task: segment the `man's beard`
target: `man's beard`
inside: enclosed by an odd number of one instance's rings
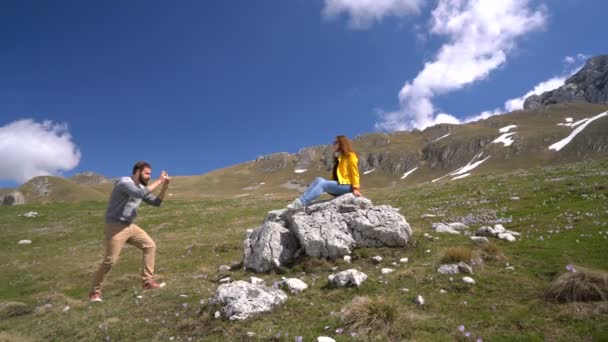
[[[145,179],[140,173],[139,182],[145,186],[149,185],[148,184],[149,179]]]

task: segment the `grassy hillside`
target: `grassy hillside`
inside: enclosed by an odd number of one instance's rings
[[[141,252],[131,247],[125,249],[106,286],[103,303],[89,304],[86,300],[92,274],[100,260],[104,202],[64,203],[0,208],[0,275],[0,340],[76,341],[91,340],[129,341],[254,340],[293,341],[295,336],[303,336],[306,342],[324,334],[343,342],[351,339],[339,314],[356,296],[366,296],[382,304],[377,307],[389,313],[390,323],[379,340],[444,341],[448,340],[521,341],[608,340],[607,303],[554,304],[543,301],[543,293],[555,278],[565,272],[568,263],[608,271],[608,188],[606,184],[608,161],[514,171],[504,174],[466,178],[457,182],[391,187],[366,193],[375,204],[389,204],[399,208],[413,228],[414,235],[408,248],[356,249],[352,265],[342,261],[306,260],[283,274],[257,275],[271,284],[282,276],[300,278],[309,285],[309,289],[298,295],[290,295],[283,307],[244,322],[234,322],[213,318],[214,308],[208,306],[208,299],[217,287],[218,266],[240,260],[245,230],[261,223],[267,211],[283,207],[292,196],[287,194],[270,197],[185,201],[169,200],[160,208],[142,207],[138,221],[158,243],[157,273],[169,286],[157,292],[141,292],[138,279]],[[468,223],[472,231],[482,225],[503,222],[506,228],[523,233],[523,237],[515,242],[495,241],[495,247],[485,251],[471,244],[468,237],[437,234],[430,229],[433,222],[451,222],[456,220]],[[464,285],[457,274],[451,283],[449,277],[435,272],[444,254],[451,246],[468,248],[484,262],[475,266],[475,286]],[[330,289],[326,287],[328,274],[355,267],[370,277],[360,288]],[[231,272],[232,279],[247,279],[254,274],[241,269]],[[420,293],[427,301],[419,308],[411,300]],[[404,257],[410,258],[407,264],[395,267],[390,263]],[[375,254],[385,258],[381,265],[374,265],[370,259]],[[380,267],[396,268],[395,272],[381,277]],[[27,211],[37,211],[40,216],[32,218],[20,216]],[[461,324],[472,334],[469,340],[458,329]],[[176,178],[175,189],[188,189]],[[23,239],[32,239],[32,245],[16,244]],[[344,334],[335,333],[337,328],[345,328]],[[439,239],[426,238],[425,232]]]
[[[25,197],[27,203],[59,203],[64,202],[71,203],[85,201],[98,201],[107,199],[107,195],[102,192],[89,187],[77,184],[69,180],[63,178],[47,176],[40,176],[32,179],[23,185],[18,189]]]

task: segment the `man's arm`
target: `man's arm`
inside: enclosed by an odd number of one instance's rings
[[[161,191],[158,196],[156,196],[151,193],[144,197],[143,201],[153,206],[159,207],[164,199],[165,194],[171,179],[165,171],[162,171],[161,176],[163,187],[162,185]]]

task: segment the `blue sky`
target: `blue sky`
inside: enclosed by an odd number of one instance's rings
[[[136,160],[151,161],[156,175],[162,168],[174,175],[194,175],[254,159],[258,156],[280,151],[297,152],[299,148],[330,143],[338,133],[353,137],[367,132],[423,128],[439,122],[463,122],[516,109],[523,96],[537,87],[537,92],[556,87],[588,57],[608,52],[603,24],[608,2],[600,0],[504,0],[491,2],[478,0],[337,0],[113,1],[3,1],[0,10],[0,186],[14,186],[38,174],[68,175],[89,170],[113,177],[127,174]]]

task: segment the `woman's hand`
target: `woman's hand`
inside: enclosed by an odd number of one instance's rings
[[[355,196],[357,197],[361,197],[362,195],[359,190],[360,189],[353,189],[353,191],[352,191]]]

